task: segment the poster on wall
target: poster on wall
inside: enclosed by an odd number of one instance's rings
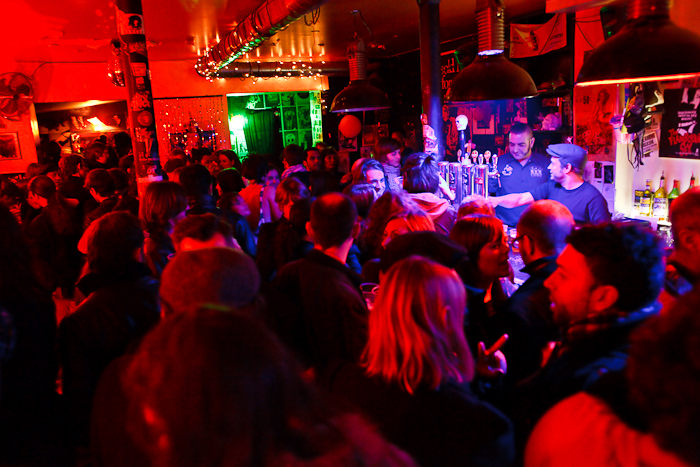
[[[18,133],[2,133],[0,136],[0,162],[11,160],[16,160],[21,159],[19,140]]]
[[[665,113],[662,118],[659,156],[669,158],[700,159],[700,128],[698,116],[698,107],[700,103],[700,88],[685,88],[683,89],[665,89],[664,94]]]
[[[598,155],[597,160],[603,160],[614,157],[612,127],[609,122],[614,113],[614,97],[616,90],[615,84],[602,86],[579,87],[575,88],[574,97],[576,111],[574,117],[575,122],[574,140],[577,145],[587,150],[590,155]]]
[[[566,22],[566,14],[560,13],[544,24],[520,24],[512,23],[510,27],[510,58],[522,58],[542,55],[551,51],[565,47],[567,45]]]
[[[354,152],[358,151],[358,137],[349,138],[343,135],[342,132],[338,131],[338,143],[340,151],[349,151]]]

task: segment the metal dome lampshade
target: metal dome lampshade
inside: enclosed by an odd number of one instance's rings
[[[671,22],[669,14],[671,0],[629,0],[627,21],[620,32],[596,48],[584,62],[577,79],[576,86],[681,79],[691,77],[700,73],[700,36]]]
[[[331,112],[349,112],[385,109],[390,107],[390,103],[385,93],[369,83],[366,79],[366,67],[365,46],[362,38],[358,38],[349,46],[348,51],[350,78],[350,84],[333,98],[331,106]]]
[[[506,59],[503,54],[504,50],[504,8],[501,0],[477,0],[476,10],[478,29],[479,45],[477,58],[454,78],[447,99],[453,102],[461,102],[491,100],[531,97],[538,94],[534,81],[525,70]]]

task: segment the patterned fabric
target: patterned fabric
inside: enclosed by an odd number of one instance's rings
[[[304,165],[302,164],[297,164],[299,165],[292,166],[287,169],[283,172],[281,176],[281,180],[285,179],[289,176],[294,173],[307,171]]]
[[[591,335],[605,332],[617,328],[626,327],[644,320],[658,312],[658,306],[654,305],[632,312],[626,312],[612,311],[600,314],[592,314],[581,320],[570,325],[563,333],[563,338],[561,343],[555,352],[556,355],[560,355],[568,349],[588,339]]]

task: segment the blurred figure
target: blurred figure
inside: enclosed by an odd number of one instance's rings
[[[374,158],[382,164],[387,182],[387,188],[393,192],[400,192],[403,188],[400,182],[401,172],[401,146],[394,138],[384,137],[378,139],[374,147],[373,154]]]
[[[445,185],[439,174],[436,159],[432,156],[421,153],[414,153],[407,159],[403,169],[404,176],[403,189],[408,192],[412,200],[432,218],[437,231],[445,235],[449,234],[456,219],[456,211],[448,199],[443,199],[437,196],[441,189],[441,183]]]
[[[321,153],[317,148],[313,147],[306,148],[306,159],[304,165],[309,172],[323,170],[322,163]]]
[[[465,323],[465,334],[472,347],[472,352],[476,350],[475,344],[482,341],[489,345],[493,344],[500,336],[494,336],[490,331],[490,317],[495,311],[508,297],[500,280],[510,275],[510,266],[508,260],[508,256],[510,249],[507,238],[504,234],[502,222],[494,217],[478,214],[466,217],[456,222],[454,227],[450,233],[450,239],[467,249],[468,257],[468,265],[462,277],[467,287],[468,301],[468,317]]]
[[[294,143],[285,147],[281,155],[285,170],[281,175],[281,180],[285,180],[288,176],[294,176],[300,179],[305,186],[309,186],[308,172],[305,163],[307,155],[304,149]]]
[[[300,375],[300,369],[281,344],[258,322],[240,313],[205,310],[180,314],[166,321],[147,338],[132,363],[125,379],[130,400],[131,430],[149,454],[154,466],[226,465],[253,466],[296,465],[319,466],[332,465],[381,467],[408,466],[413,464],[407,456],[375,435],[359,417],[341,414],[332,409]]]
[[[390,217],[387,223],[384,231],[382,245],[385,248],[395,238],[401,235],[409,232],[428,231],[435,231],[435,226],[432,220],[426,213],[419,209],[402,211]]]
[[[107,214],[98,220],[88,241],[87,259],[89,272],[80,279],[77,286],[87,298],[73,312],[62,320],[59,327],[60,348],[62,365],[62,389],[68,405],[71,421],[68,429],[78,446],[87,447],[90,415],[93,395],[101,374],[112,360],[124,354],[131,345],[135,345],[159,320],[158,291],[158,281],[152,277],[149,268],[138,260],[144,241],[143,232],[137,218],[126,212],[121,211]]]
[[[113,168],[108,170],[109,174],[113,178],[115,186],[115,192],[118,197],[118,201],[112,211],[127,211],[137,217],[139,213],[139,200],[134,196],[129,193],[130,184],[129,174],[124,169],[118,168]]]
[[[249,183],[247,187],[240,191],[241,196],[246,200],[251,212],[247,219],[252,231],[258,232],[262,224],[276,221],[280,218],[282,214],[275,200],[275,191],[280,182],[279,174],[275,168],[267,162],[263,156],[254,155],[249,157],[243,162],[242,175]]]
[[[33,273],[46,292],[51,293],[59,286],[66,297],[72,297],[73,288],[78,277],[81,265],[81,259],[77,248],[77,244],[80,237],[80,228],[76,211],[57,191],[54,182],[46,176],[40,175],[32,179],[29,184],[29,195],[26,201],[40,213],[29,222],[24,224],[24,234],[30,253],[30,262]]]
[[[465,200],[460,206],[457,213],[457,220],[461,219],[469,215],[474,214],[478,214],[489,215],[495,217],[495,212],[492,206],[483,199],[475,199],[471,200]]]
[[[329,373],[328,383],[332,392],[359,407],[389,440],[408,452],[423,466],[511,465],[514,457],[512,425],[504,416],[488,404],[481,402],[472,395],[468,385],[474,375],[474,360],[461,329],[466,301],[464,286],[455,272],[429,260],[415,256],[400,261],[390,268],[377,294],[374,308],[369,317],[369,338],[359,365],[345,364]]]
[[[700,424],[697,395],[700,388],[700,379],[697,369],[700,347],[697,337],[700,332],[700,295],[695,291],[681,298],[672,309],[660,316],[653,318],[631,334],[628,371],[604,375],[599,382],[587,390],[570,397],[555,405],[539,422],[529,440],[525,460],[527,467],[592,465],[603,466],[619,466],[686,467],[700,464],[700,447],[697,442]]]
[[[668,275],[665,289],[670,297],[664,301],[669,302],[689,291],[692,287],[700,285],[700,188],[696,187],[686,191],[672,203],[670,211],[671,229],[673,237],[673,250],[668,261],[672,268]]]
[[[395,214],[404,210],[419,209],[406,194],[395,194],[389,192],[377,198],[369,212],[368,217],[366,230],[363,231],[358,243],[363,255],[363,263],[378,257],[382,251],[382,246],[386,225],[391,217]]]
[[[245,185],[242,176],[238,170],[234,168],[228,168],[221,171],[216,177],[216,181],[218,193],[220,196],[224,194],[233,192],[238,193],[245,188]]]
[[[179,184],[172,182],[152,182],[146,187],[141,203],[139,215],[143,229],[146,233],[143,250],[144,258],[154,277],[159,278],[165,266],[168,262],[169,256],[175,253],[175,248],[171,236],[176,223],[185,218],[185,212],[187,208],[187,199],[184,189]]]
[[[522,271],[528,274],[528,278],[507,300],[492,317],[492,332],[491,340],[495,340],[505,333],[510,337],[503,351],[508,361],[507,381],[512,384],[532,374],[543,365],[543,350],[549,342],[558,341],[558,330],[553,321],[550,297],[543,283],[556,270],[556,258],[566,246],[566,239],[574,227],[573,217],[568,209],[560,203],[552,200],[541,200],[532,204],[523,212],[518,223],[516,241],[525,266]]]
[[[281,304],[270,309],[277,319],[277,328],[284,339],[308,365],[320,371],[336,360],[357,361],[365,344],[366,332],[367,307],[359,289],[363,279],[346,265],[347,257],[359,229],[355,204],[347,197],[339,193],[330,193],[317,198],[312,204],[310,220],[307,224],[307,230],[314,243],[314,249],[303,258],[288,264],[280,269],[274,281],[274,286],[284,297]]]
[[[186,216],[186,218],[179,221],[174,228],[171,236],[174,246],[176,252],[188,251],[205,248],[216,247],[224,247],[241,249],[233,235],[233,229],[228,223],[211,213],[206,214]]]
[[[90,199],[85,207],[85,214],[83,224],[83,230],[87,229],[91,223],[103,216],[112,211],[119,201],[119,197],[115,192],[115,184],[113,179],[107,170],[100,168],[90,171],[87,176],[85,186],[94,200],[91,204]]]
[[[241,163],[236,153],[229,149],[223,149],[215,151],[214,155],[218,160],[220,166],[222,170],[233,168],[240,171],[241,169]]]
[[[221,195],[217,203],[217,207],[222,210],[228,212],[235,212],[244,217],[250,216],[250,208],[240,194],[235,192],[229,192]]]
[[[329,171],[335,173],[340,173],[340,161],[338,153],[332,148],[326,148],[321,151],[321,156],[323,163],[323,170]]]
[[[58,356],[56,350],[56,316],[54,303],[49,293],[40,286],[30,268],[30,253],[23,239],[19,224],[5,206],[0,205],[0,320],[2,324],[2,373],[0,423],[0,465],[61,465],[65,462],[60,452],[64,442],[59,436],[61,419],[58,410],[58,396],[56,392],[56,382],[58,375]]]

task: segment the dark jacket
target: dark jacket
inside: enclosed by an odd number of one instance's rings
[[[629,318],[621,320],[618,324],[580,337],[573,342],[561,344],[556,348],[546,364],[542,369],[516,386],[511,399],[512,407],[506,408],[515,423],[519,445],[524,445],[536,422],[554,405],[569,396],[588,389],[606,373],[623,370],[626,366],[629,347],[629,337],[632,331],[650,317],[658,313],[659,306],[655,304],[647,308],[629,314]]]
[[[366,305],[359,288],[363,278],[342,263],[314,248],[305,258],[288,264],[280,269],[273,283],[280,295],[270,301],[270,312],[276,322],[279,334],[298,354],[306,363],[319,369],[325,368],[329,363],[338,360],[357,362],[366,343],[368,313]]]
[[[77,249],[77,245],[80,237],[80,228],[75,210],[63,200],[43,207],[38,215],[30,222],[24,224],[23,231],[31,256],[32,271],[42,287],[50,294],[58,287],[72,290],[80,271],[82,259]]]
[[[345,364],[321,381],[327,385],[332,394],[345,400],[358,408],[375,424],[386,439],[413,456],[422,467],[441,466],[507,466],[512,464],[514,457],[513,429],[509,420],[492,406],[479,400],[470,392],[468,383],[460,384],[453,381],[442,384],[438,389],[418,388],[413,395],[393,384],[389,384],[377,377],[367,377],[361,368],[352,364]]]
[[[251,257],[255,258],[256,254],[256,247],[255,238],[245,217],[235,212],[223,211],[217,207],[213,197],[209,195],[193,198],[189,198],[188,201],[189,208],[186,215],[198,215],[211,213],[224,220],[232,226],[234,233],[234,237],[240,245],[242,250]]]
[[[143,251],[145,262],[154,277],[160,278],[163,270],[167,264],[171,255],[175,253],[175,249],[170,235],[162,231],[156,231],[147,235],[144,241]]]
[[[556,269],[556,255],[534,261],[522,270],[530,276],[506,302],[501,305],[491,319],[490,328],[490,337],[486,347],[491,345],[504,334],[508,334],[509,340],[502,350],[508,362],[507,383],[513,384],[537,371],[542,365],[542,350],[549,342],[558,340],[558,330],[553,321],[548,290],[544,286],[544,282]]]
[[[97,220],[101,217],[113,211],[119,200],[119,196],[115,195],[104,200],[94,209],[90,211],[85,213],[83,224],[83,230],[86,230],[93,222]]]
[[[101,373],[112,360],[124,354],[131,346],[135,346],[146,333],[159,321],[158,282],[151,275],[148,267],[140,263],[133,263],[131,270],[121,277],[110,277],[89,273],[80,280],[78,287],[88,298],[60,323],[59,330],[60,353],[63,370],[63,391],[73,418],[73,426],[79,443],[87,443],[87,437],[92,397]]]

